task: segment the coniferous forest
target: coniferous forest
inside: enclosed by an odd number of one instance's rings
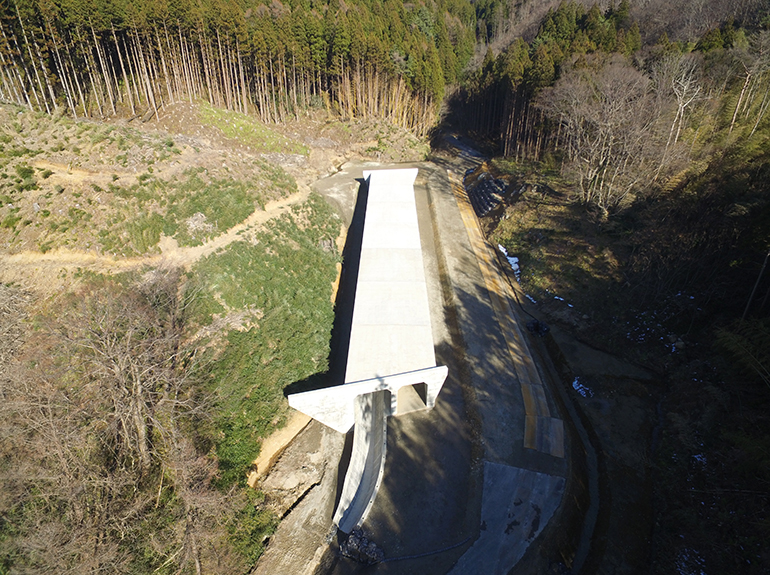
[[[402,1],[327,1],[165,2],[119,2],[89,3],[16,0],[2,3],[0,51],[0,98],[35,110],[51,112],[62,106],[74,117],[104,117],[118,112],[153,115],[165,104],[201,98],[213,105],[257,115],[265,122],[280,122],[314,106],[325,106],[346,117],[380,117],[424,135],[433,124],[447,83],[454,83],[474,50],[474,11],[467,1],[448,0],[406,8]]]

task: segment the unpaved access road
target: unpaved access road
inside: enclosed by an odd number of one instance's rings
[[[180,247],[173,238],[162,236],[159,245],[161,253],[137,257],[123,258],[102,255],[94,251],[85,252],[77,250],[57,249],[45,253],[37,252],[23,252],[12,254],[0,254],[0,282],[15,282],[39,291],[56,291],[64,287],[62,274],[79,270],[86,270],[98,273],[113,273],[139,269],[146,267],[179,267],[188,268],[203,257],[207,256],[237,240],[245,230],[254,229],[279,216],[292,206],[304,202],[310,194],[310,188],[301,185],[299,191],[293,194],[267,203],[264,210],[257,209],[245,220],[199,246]]]

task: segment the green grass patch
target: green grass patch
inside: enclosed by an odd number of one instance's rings
[[[279,166],[262,160],[258,160],[257,164],[268,179],[272,184],[274,188],[284,191],[289,194],[296,193],[298,190],[295,179]]]
[[[263,162],[258,162],[259,176],[243,181],[226,178],[209,178],[203,169],[186,170],[180,179],[173,181],[160,180],[150,173],[141,174],[137,183],[129,187],[108,184],[109,192],[128,202],[121,202],[119,210],[126,217],[116,219],[112,226],[99,233],[101,244],[110,252],[127,245],[133,253],[147,253],[159,240],[161,232],[176,239],[180,245],[191,246],[200,245],[208,239],[216,236],[244,220],[260,207],[264,208],[267,199],[296,191],[296,182],[279,167]],[[135,218],[136,213],[151,214]]]
[[[34,174],[34,168],[27,165],[22,164],[15,166],[15,170],[18,176],[23,179],[31,178]]]
[[[27,156],[33,157],[44,152],[41,150],[33,150],[23,146],[20,147],[13,147],[6,151],[6,155],[11,158],[19,158]]]
[[[261,504],[264,500],[264,495],[258,491],[247,489],[245,493],[246,497],[246,503],[237,514],[229,529],[231,542],[236,550],[243,555],[249,565],[254,565],[265,549],[266,538],[274,533],[278,525],[278,519],[275,514],[264,508]]]
[[[88,223],[92,218],[92,214],[89,213],[79,208],[73,207],[69,207],[68,212],[69,222],[67,222],[67,228],[74,228],[78,226],[82,223]]]
[[[223,484],[240,483],[245,480],[245,472],[259,451],[260,440],[283,422],[287,407],[283,392],[286,385],[326,370],[333,313],[330,297],[331,283],[335,278],[338,255],[324,250],[321,242],[337,237],[339,221],[330,208],[319,196],[312,196],[306,203],[270,223],[257,238],[257,243],[237,242],[221,253],[210,256],[197,264],[189,278],[198,295],[190,309],[194,322],[201,325],[208,323],[211,314],[252,310],[255,324],[245,331],[232,330],[228,335],[225,348],[209,366],[209,387],[217,393],[220,417],[217,423],[220,433],[217,449]]]
[[[225,179],[216,179],[206,182],[196,175],[192,175],[180,186],[168,195],[169,206],[164,231],[167,235],[173,235],[181,245],[199,245],[208,238],[219,234],[247,218],[256,208],[258,203],[264,209],[264,201],[260,194],[255,194],[251,183]],[[196,228],[190,220],[195,220],[196,213],[200,224]]]
[[[199,108],[199,118],[202,123],[218,128],[226,137],[238,140],[242,144],[248,145],[257,151],[268,152],[280,152],[307,155],[309,152],[306,146],[271,129],[256,119],[241,113],[216,108],[202,101]]]
[[[126,226],[131,244],[138,253],[145,253],[149,251],[158,244],[163,227],[164,218],[155,212],[147,214],[142,214],[137,218],[126,223]]]
[[[17,216],[15,213],[11,213],[4,218],[0,223],[0,227],[8,229],[14,229],[20,220],[21,222],[21,217]]]

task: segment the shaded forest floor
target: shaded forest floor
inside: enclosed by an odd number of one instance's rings
[[[609,219],[574,201],[569,182],[539,166],[493,161],[484,168],[510,184],[503,202],[483,220],[490,242],[518,258],[521,287],[527,295],[526,308],[579,342],[562,374],[563,382],[594,427],[606,476],[611,509],[600,514],[592,555],[587,565],[601,572],[706,573],[765,573],[770,567],[770,518],[767,513],[770,496],[770,422],[767,416],[770,393],[754,369],[731,350],[741,346],[754,352],[760,369],[767,352],[762,299],[770,281],[764,277],[745,323],[739,321],[762,260],[752,261],[739,241],[727,242],[725,228],[737,225],[722,214],[733,204],[768,205],[762,182],[738,198],[728,193],[730,180],[742,170],[728,155],[680,186],[686,191],[636,203],[624,213]],[[638,377],[620,377],[591,357],[606,352],[640,368]],[[761,154],[744,171],[758,175],[769,158]],[[755,238],[764,224],[760,216],[752,222]],[[694,240],[710,233],[711,241]]]

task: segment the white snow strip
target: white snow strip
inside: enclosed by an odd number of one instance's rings
[[[580,381],[580,377],[575,377],[574,382],[573,380],[572,386],[581,396],[585,398],[589,398],[594,396],[594,392],[587,386]]]
[[[498,248],[506,257],[514,273],[517,282],[520,282],[520,275],[521,273],[519,263],[519,258],[515,256],[509,256],[507,251],[505,247],[498,243]]]

